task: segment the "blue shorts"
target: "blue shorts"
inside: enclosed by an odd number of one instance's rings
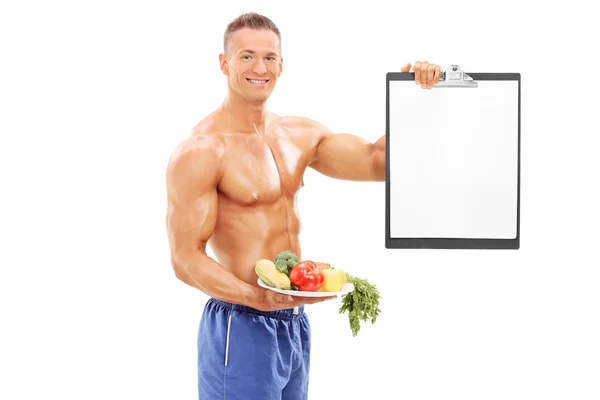
[[[198,337],[198,391],[200,400],[307,400],[308,392],[311,336],[309,320],[303,308],[264,312],[248,307],[225,302],[211,298],[206,305],[201,319]]]

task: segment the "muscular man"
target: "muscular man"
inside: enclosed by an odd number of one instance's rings
[[[332,178],[361,181],[385,181],[385,135],[373,144],[351,134],[334,134],[321,124],[307,118],[278,116],[266,110],[266,102],[282,72],[281,44],[279,30],[267,17],[252,13],[240,16],[228,25],[224,39],[224,51],[219,58],[221,71],[227,76],[228,92],[223,104],[200,122],[172,154],[167,170],[168,209],[167,225],[173,268],[178,279],[210,296],[201,318],[198,336],[198,391],[201,400],[233,399],[286,400],[307,398],[310,355],[310,325],[303,306],[333,298],[306,298],[281,295],[258,286],[254,267],[257,259],[272,259],[282,250],[290,250],[303,259],[299,241],[300,223],[296,211],[296,196],[302,186],[305,169],[310,167]],[[413,69],[418,84],[429,89],[440,80],[440,67],[424,62],[416,62]],[[207,243],[214,250],[216,260],[206,255]],[[408,72],[411,66],[409,62],[401,71]]]

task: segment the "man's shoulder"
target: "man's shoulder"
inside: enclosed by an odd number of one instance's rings
[[[224,145],[222,136],[214,124],[209,120],[203,120],[194,127],[188,135],[184,139],[180,141],[172,151],[168,163],[168,170],[172,171],[183,169],[194,169],[192,166],[202,164],[218,164],[224,153]]]
[[[284,116],[279,118],[279,123],[284,127],[294,129],[292,128],[304,129],[319,130],[325,128],[322,124],[315,120],[307,117],[297,116]]]
[[[223,141],[219,134],[211,133],[200,133],[194,132],[179,143],[171,153],[170,161],[171,163],[178,162],[188,159],[196,159],[200,157],[205,159],[208,158],[212,159],[217,158],[223,153]]]
[[[188,140],[192,142],[196,140],[208,142],[220,142],[222,139],[222,128],[218,117],[215,112],[209,115],[204,118],[193,127],[190,133]]]
[[[223,144],[223,139],[216,119],[214,113],[204,118],[193,127],[187,136],[177,145],[172,154],[172,158],[178,158],[186,155],[193,154],[209,155],[218,153],[222,150]]]
[[[326,136],[330,135],[331,131],[326,126],[320,122],[310,118],[299,116],[286,116],[280,118],[279,122],[282,127],[292,133],[300,134],[304,137],[309,136],[319,139]]]

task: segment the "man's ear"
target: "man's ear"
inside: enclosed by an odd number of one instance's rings
[[[228,75],[228,60],[227,56],[223,53],[222,52],[219,56],[219,60],[220,66],[221,71],[226,75]]]
[[[282,75],[281,74],[283,70],[283,57],[280,58],[279,67],[279,72],[278,77]]]

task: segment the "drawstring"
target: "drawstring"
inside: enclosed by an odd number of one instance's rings
[[[226,343],[225,365],[226,367],[228,364],[228,358],[229,342],[230,330],[232,314],[233,314],[233,311],[231,311],[229,315],[227,332]]]

